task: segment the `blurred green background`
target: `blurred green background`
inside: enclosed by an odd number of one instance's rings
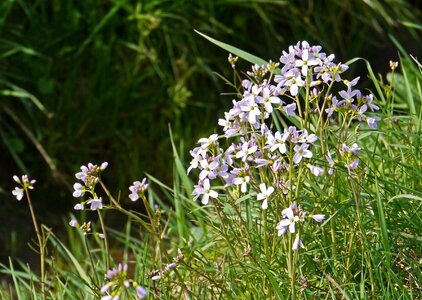
[[[284,1],[199,0],[195,1],[64,0],[50,1],[0,0],[0,199],[1,203],[0,217],[3,222],[0,231],[0,262],[10,255],[21,255],[21,249],[32,235],[29,213],[26,205],[13,199],[10,191],[15,187],[11,176],[25,173],[38,180],[33,195],[37,214],[41,222],[59,231],[75,202],[71,194],[76,172],[82,164],[109,161],[109,169],[103,175],[111,191],[121,192],[122,199],[127,197],[129,184],[149,173],[172,185],[173,168],[169,132],[171,126],[176,144],[185,155],[198,138],[215,130],[218,117],[231,105],[231,96],[220,94],[232,91],[214,72],[230,78],[232,72],[225,52],[194,33],[194,29],[266,59],[277,60],[284,49],[300,40],[322,45],[326,53],[333,53],[343,62],[358,56],[368,58],[376,72],[385,76],[389,69],[389,60],[398,60],[398,52],[390,37],[394,37],[410,54],[421,57],[421,1],[366,1],[362,0]],[[353,64],[350,76],[367,74],[364,64]],[[238,69],[248,68],[248,63],[240,62]]]

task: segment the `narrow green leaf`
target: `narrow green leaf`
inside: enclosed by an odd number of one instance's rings
[[[15,273],[13,264],[11,259],[9,256],[9,264],[11,273],[15,288],[16,292],[16,293],[18,300],[20,300],[22,299],[21,292],[20,290],[18,281]]]
[[[264,65],[268,64],[268,62],[258,57],[240,49],[225,43],[221,42],[202,33],[196,30],[194,30],[195,32],[208,40],[214,44],[227,51],[230,53],[235,55],[253,64]]]

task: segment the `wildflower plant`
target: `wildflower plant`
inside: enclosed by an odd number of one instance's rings
[[[299,280],[297,276],[301,250],[307,247],[305,240],[312,245],[312,236],[319,230],[312,221],[320,223],[330,217],[334,209],[328,204],[335,196],[327,183],[334,182],[332,177],[345,175],[352,180],[359,182],[357,171],[359,163],[358,131],[361,125],[375,130],[379,118],[371,114],[379,109],[371,93],[366,94],[356,88],[359,78],[349,79],[344,77],[349,65],[336,62],[334,55],[323,52],[321,46],[312,46],[304,40],[282,52],[279,62],[270,62],[264,65],[254,64],[243,79],[237,72],[235,66],[236,61],[231,54],[228,59],[234,69],[236,81],[241,83],[237,88],[237,98],[232,100],[232,108],[217,122],[222,128],[222,135],[214,134],[198,141],[199,146],[190,151],[192,158],[187,173],[197,168],[199,179],[193,190],[194,200],[201,199],[202,204],[213,206],[217,213],[223,236],[229,239],[234,236],[238,245],[248,245],[251,249],[248,254],[260,269],[283,265],[280,261],[285,260],[291,287],[291,296],[295,298]],[[265,277],[277,291],[277,287],[269,271]],[[316,197],[320,189],[327,189],[323,197]],[[233,255],[237,255],[236,247],[232,246]],[[359,193],[355,185],[353,190]]]
[[[0,264],[1,272],[12,274],[18,298],[27,298],[21,290],[28,290],[32,297],[38,298],[38,285],[43,299],[161,299],[317,299],[329,297],[347,299],[419,297],[420,267],[411,265],[419,253],[408,246],[400,248],[402,240],[418,242],[420,198],[417,194],[395,195],[400,191],[415,191],[421,181],[406,175],[408,169],[419,175],[417,168],[398,168],[392,163],[378,166],[377,162],[404,155],[401,148],[390,142],[384,142],[391,156],[369,149],[367,139],[378,141],[377,123],[382,119],[375,113],[379,109],[375,95],[357,89],[359,78],[349,79],[345,75],[349,65],[336,62],[334,55],[323,53],[321,46],[312,46],[305,41],[289,47],[276,62],[254,64],[249,72],[239,73],[236,67],[238,57],[229,54],[229,62],[234,73],[233,86],[236,92],[231,108],[218,121],[220,131],[198,140],[198,146],[190,151],[192,159],[186,171],[172,142],[175,164],[175,177],[173,189],[151,176],[135,181],[116,197],[111,194],[102,178],[102,173],[108,171],[108,163],[83,165],[75,175],[77,181],[73,186],[74,208],[78,214],[69,221],[70,242],[69,249],[48,228],[38,225],[29,193],[36,183],[25,175],[12,177],[18,185],[11,193],[19,201],[27,199],[38,240],[42,276],[36,277],[28,267],[28,274],[14,272],[12,261],[9,269]],[[390,194],[390,202],[404,196],[416,199],[414,207],[411,200],[399,204],[398,218],[389,220],[391,227],[387,229],[387,210],[393,210],[381,201]],[[128,217],[123,233],[105,226],[109,210],[121,213]],[[404,227],[405,214],[413,212],[414,222],[408,231],[395,233],[397,243],[392,246],[390,233]],[[375,172],[394,173],[398,170],[397,181],[403,176],[402,184],[381,177]],[[135,206],[140,202],[144,205],[142,212],[125,208],[125,201]],[[400,123],[383,118],[380,126],[393,126]],[[151,180],[161,187],[160,193],[155,193],[150,187]],[[197,181],[193,185],[187,174],[196,174]],[[401,259],[404,249],[411,254]],[[416,146],[405,153],[417,153]],[[388,86],[386,95],[391,95],[392,86]],[[48,241],[53,246],[47,256]],[[399,271],[406,274],[403,280],[399,278]]]

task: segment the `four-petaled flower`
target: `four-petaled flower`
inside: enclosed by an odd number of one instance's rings
[[[297,221],[298,222],[301,220],[299,216],[294,214],[294,212],[292,208],[292,206],[288,207],[290,208],[287,208],[282,211],[282,215],[284,218],[277,224],[276,228],[278,231],[278,236],[279,236],[283,235],[289,228],[290,233],[294,233],[295,231]]]
[[[102,197],[97,198],[91,199],[86,203],[91,205],[90,209],[93,210],[102,209],[103,205],[102,204]]]
[[[311,158],[313,155],[311,151],[309,149],[308,151],[309,145],[310,144],[301,144],[300,146],[298,145],[297,144],[294,148],[295,153],[293,157],[293,161],[296,165],[297,164],[302,160],[302,157],[309,158]]]
[[[242,150],[236,153],[236,158],[242,158],[242,161],[246,161],[249,156],[250,155],[256,152],[258,148],[256,145],[251,146],[250,147],[248,142],[244,142],[242,146]]]
[[[268,207],[268,199],[270,195],[274,192],[274,188],[271,186],[270,186],[267,188],[265,183],[261,183],[259,186],[261,192],[257,194],[257,200],[261,201],[262,200],[263,200],[262,207],[262,209],[267,209]]]

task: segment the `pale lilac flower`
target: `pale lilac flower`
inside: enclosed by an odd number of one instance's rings
[[[136,295],[141,299],[142,299],[146,298],[147,294],[148,294],[146,290],[146,289],[141,286],[138,286],[136,289]]]
[[[293,103],[289,104],[283,107],[283,111],[285,112],[287,116],[294,116],[292,117],[296,116],[295,112],[296,108],[296,103]]]
[[[74,190],[73,195],[73,197],[77,197],[76,198],[80,197],[84,195],[84,186],[83,186],[79,183],[75,183],[73,186]]]
[[[370,94],[364,97],[368,106],[371,110],[373,112],[375,110],[379,110],[379,107],[371,102],[373,102],[373,96],[374,95]]]
[[[90,209],[94,211],[94,210],[101,209],[103,208],[102,201],[102,197],[98,198],[91,199],[87,202],[88,206],[89,204],[91,205]]]
[[[146,183],[147,178],[143,178],[143,180],[141,181],[137,181],[133,182],[133,185],[129,187],[129,190],[131,191],[131,195],[130,193],[129,198],[132,200],[130,201],[134,201],[138,200],[141,195],[144,194],[147,189],[149,185],[149,184]]]
[[[197,147],[190,151],[190,153],[193,158],[191,162],[190,161],[190,166],[187,171],[188,175],[193,168],[198,168],[198,165],[200,161],[206,158],[206,150],[205,150],[200,147]]]
[[[22,175],[20,179],[18,176],[14,175],[13,177],[14,181],[15,181],[19,184],[24,188],[33,189],[33,186],[36,181],[37,180],[33,180],[29,181],[28,175]]]
[[[69,225],[72,227],[76,227],[78,224],[77,220],[73,219],[69,222]]]
[[[289,192],[291,187],[292,189],[293,190],[295,190],[296,186],[292,185],[292,187],[290,184],[290,180],[286,180],[285,182],[279,182],[277,183],[277,187],[281,189],[284,195],[287,195]]]
[[[325,215],[323,214],[316,214],[309,216],[317,222],[321,222],[325,219]]]
[[[296,164],[300,163],[300,162],[302,159],[302,157],[309,158],[310,158],[313,156],[311,151],[306,149],[310,148],[308,144],[301,144],[300,146],[298,145],[297,144],[294,148],[295,153],[293,157],[293,162]]]
[[[361,94],[359,90],[352,90],[350,86],[347,89],[347,91],[343,90],[339,92],[339,94],[349,105],[353,103],[355,97],[360,98]]]
[[[299,137],[301,143],[305,143],[312,144],[318,139],[316,135],[312,133],[313,134],[308,134],[307,130],[305,129],[304,131]]]
[[[295,239],[293,243],[292,250],[298,250],[299,246],[301,248],[304,248],[304,246],[301,240],[300,239],[299,234],[297,234]]]
[[[311,171],[313,175],[318,176],[322,175],[323,171],[324,171],[321,167],[310,165],[308,165],[308,167]]]
[[[348,168],[351,170],[353,170],[357,168],[359,163],[359,159],[358,158],[356,159],[351,163],[349,164]]]
[[[362,149],[357,145],[359,144],[355,143],[349,148],[351,149],[349,149],[352,154],[356,156],[360,153],[358,152]]]
[[[217,171],[216,170],[219,164],[218,160],[214,160],[210,162],[206,159],[204,159],[200,161],[201,171],[199,175],[199,179],[202,180],[203,180],[208,177],[209,179],[213,179],[216,177],[217,173]]]
[[[84,205],[80,203],[77,203],[74,207],[75,210],[83,210],[84,209]]]
[[[257,194],[257,200],[259,201],[263,200],[262,207],[262,209],[267,209],[268,207],[268,199],[270,195],[274,192],[274,188],[272,186],[266,187],[265,183],[261,183],[259,186],[261,192]]]
[[[328,161],[330,167],[328,171],[328,174],[331,175],[333,174],[334,168],[334,164],[335,164],[333,160],[329,151],[328,151],[326,156],[326,160]]]
[[[200,196],[202,195],[202,198],[201,203],[205,205],[208,204],[209,200],[210,197],[215,199],[218,197],[218,193],[216,191],[212,190],[210,185],[210,181],[208,178],[203,181],[200,181],[197,186],[196,184],[193,193],[194,197],[194,201]]]
[[[205,192],[201,201],[204,205],[208,204],[209,200],[209,197],[211,197],[215,199],[218,197],[218,193],[215,191],[211,189],[210,183],[209,179],[205,179],[204,182],[204,192]]]
[[[133,299],[137,298],[144,299],[147,295],[147,291],[136,282],[131,279],[127,279],[127,265],[119,264],[117,268],[115,267],[112,269],[108,270],[105,276],[106,283],[101,287],[100,292],[107,295],[100,298],[103,300],[119,300],[121,295],[126,295]],[[137,295],[133,297],[130,293],[130,288],[134,288],[133,293]]]
[[[372,129],[376,129],[377,127],[377,121],[381,120],[380,119],[379,117],[368,117],[367,119],[367,123],[370,128]]]

